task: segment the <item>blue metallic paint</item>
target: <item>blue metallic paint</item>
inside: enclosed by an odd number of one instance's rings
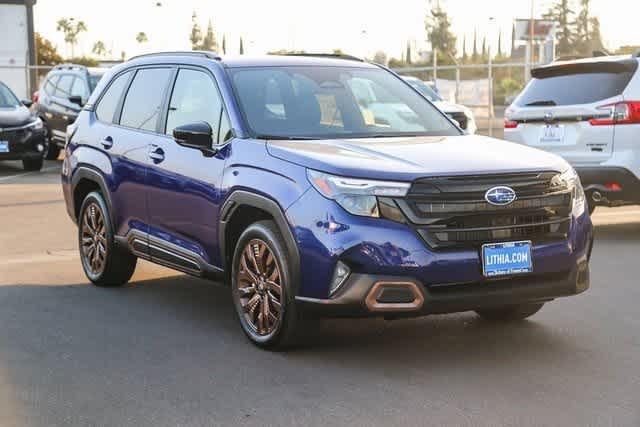
[[[74,209],[71,178],[79,166],[90,165],[101,174],[111,194],[117,218],[116,232],[123,237],[132,229],[146,232],[199,254],[210,264],[222,267],[217,227],[220,210],[228,196],[238,189],[260,194],[276,202],[285,214],[300,253],[300,296],[327,299],[331,275],[338,259],[345,260],[356,272],[414,277],[426,284],[484,281],[478,250],[432,251],[410,227],[389,220],[353,216],[311,187],[306,176],[306,167],[314,167],[328,172],[373,178],[410,180],[430,174],[487,172],[529,169],[531,158],[507,154],[518,150],[515,146],[482,138],[458,137],[443,142],[435,138],[428,142],[407,141],[385,145],[383,139],[371,145],[361,141],[293,142],[267,142],[250,138],[222,63],[202,58],[158,57],[130,61],[111,70],[111,76],[136,65],[187,63],[205,67],[215,76],[236,137],[211,158],[204,157],[199,151],[181,147],[164,135],[132,136],[133,131],[116,126],[107,126],[97,121],[91,109],[110,77],[103,78],[77,122],[79,130],[67,146],[62,178],[64,195],[70,212]],[[586,257],[592,237],[591,222],[587,213],[572,220],[569,241],[535,245],[532,250],[534,269],[539,274],[568,271]],[[164,149],[167,159],[160,165],[152,164],[147,157],[148,145],[153,142]],[[561,169],[565,163],[559,158],[535,151],[536,159],[550,169]],[[97,143],[108,134],[114,138],[114,146],[107,151]],[[499,145],[502,151],[492,162],[485,152]],[[478,143],[478,149],[470,150],[474,141]]]

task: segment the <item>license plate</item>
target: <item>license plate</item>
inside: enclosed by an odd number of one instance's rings
[[[7,141],[0,141],[0,153],[8,153],[9,151],[9,142]]]
[[[539,141],[540,144],[562,144],[564,140],[565,129],[565,125],[546,125],[541,128],[541,131]]]
[[[482,252],[483,274],[487,277],[528,273],[532,272],[531,245],[531,241],[521,241],[517,242],[493,243],[482,245]]]

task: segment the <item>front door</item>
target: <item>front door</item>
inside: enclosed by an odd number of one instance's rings
[[[179,68],[169,99],[163,134],[149,149],[147,181],[147,201],[149,221],[149,246],[153,260],[194,273],[199,274],[211,266],[220,267],[217,250],[218,242],[218,215],[222,199],[220,188],[225,160],[225,149],[212,156],[205,156],[200,150],[179,145],[172,137],[173,129],[179,126],[201,121],[207,122],[213,130],[213,144],[217,144],[221,118],[226,121],[226,117],[223,113],[223,103],[213,76],[205,69]]]

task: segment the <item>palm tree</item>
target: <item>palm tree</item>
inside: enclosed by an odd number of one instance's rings
[[[94,43],[92,50],[93,53],[100,57],[106,55],[107,51],[107,49],[104,43],[104,42],[99,40]]]
[[[79,33],[89,30],[86,25],[83,21],[77,21],[77,23],[73,17],[69,18],[63,18],[57,21],[57,31],[62,31],[64,34],[64,38],[65,42],[71,46],[71,56],[75,58],[75,45],[77,44],[78,38]]]
[[[147,42],[148,42],[148,38],[145,32],[138,32],[136,36],[136,41],[140,44]]]

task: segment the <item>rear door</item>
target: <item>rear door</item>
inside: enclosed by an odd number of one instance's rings
[[[79,109],[77,105],[70,103],[69,98],[71,95],[71,91],[75,77],[71,74],[62,74],[58,80],[55,91],[51,99],[50,108],[50,112],[52,116],[49,123],[53,138],[58,141],[64,142],[66,133],[66,128],[69,123],[70,117],[75,118]]]
[[[601,163],[609,158],[613,152],[614,138],[614,125],[592,125],[592,119],[605,118],[612,113],[610,105],[622,100],[622,94],[634,73],[632,67],[613,62],[609,63],[601,63],[591,64],[567,64],[547,67],[533,71],[534,77],[509,109],[507,115],[508,119],[519,123],[516,129],[505,129],[505,139],[553,152],[560,155],[573,164]]]

